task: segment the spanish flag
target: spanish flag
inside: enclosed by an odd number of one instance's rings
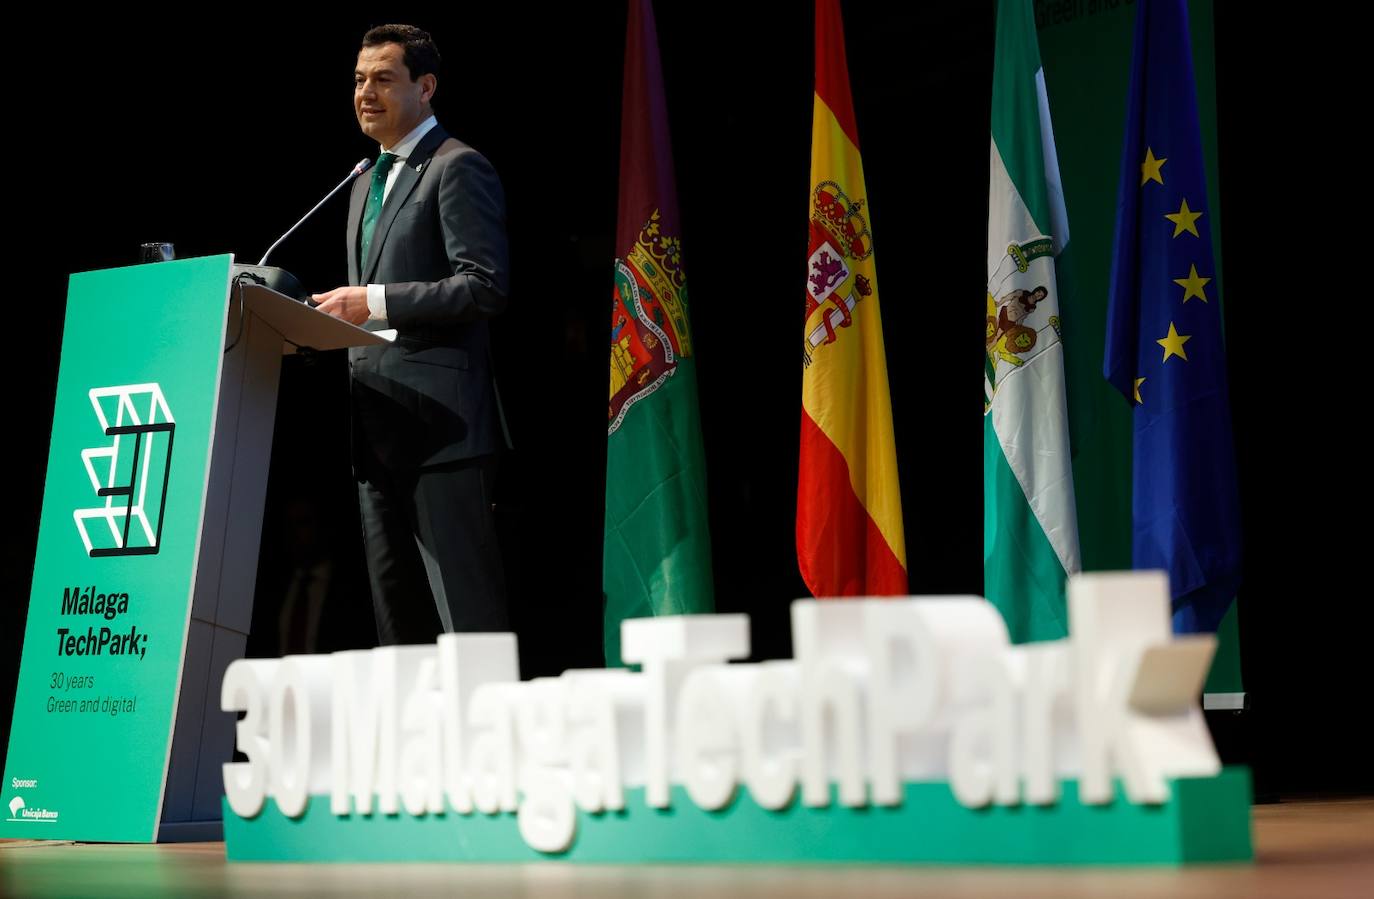
[[[838,0],[816,0],[816,80],[812,135],[810,226],[806,284],[801,431],[796,538],[799,568],[807,586],[816,597],[905,594],[908,590],[904,536],[873,243]]]

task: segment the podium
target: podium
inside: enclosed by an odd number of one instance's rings
[[[33,585],[5,777],[0,787],[0,837],[130,842],[220,839],[222,764],[232,759],[235,716],[218,711],[220,682],[229,663],[243,655],[250,626],[282,356],[303,347],[324,351],[387,340],[243,278],[231,284],[232,256],[217,256],[72,275]]]
[[[321,351],[388,342],[383,338],[262,286],[250,283],[231,293],[227,328],[233,333],[240,301],[242,305],[242,335],[224,358],[201,543],[158,841],[219,840],[221,829],[222,767],[233,755],[235,715],[219,712],[219,689],[226,667],[243,655],[250,628],[282,357],[301,347]]]

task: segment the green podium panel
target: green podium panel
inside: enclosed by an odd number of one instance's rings
[[[228,255],[84,273],[71,276],[42,513],[7,764],[0,792],[0,837],[122,841],[154,840],[160,818],[199,553],[227,323],[231,259]]]

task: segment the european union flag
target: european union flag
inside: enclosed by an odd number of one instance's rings
[[[1185,0],[1138,3],[1131,85],[1127,111],[1103,374],[1134,406],[1133,565],[1168,570],[1174,605],[1174,629],[1179,632],[1215,631],[1240,584],[1239,505],[1229,407],[1220,299],[1217,286]]]

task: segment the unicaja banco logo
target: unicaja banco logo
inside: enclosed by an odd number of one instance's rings
[[[21,796],[14,796],[8,804],[10,814],[9,821],[23,823],[56,823],[60,813],[43,808],[28,808]]]
[[[16,795],[11,798],[7,804],[9,815],[8,821],[24,823],[55,823],[60,813],[41,808],[28,808],[22,796]],[[36,785],[36,781],[19,781],[14,782]]]
[[[93,388],[87,393],[104,435],[112,439],[109,444],[82,449],[81,457],[95,495],[105,500],[102,505],[74,510],[74,520],[88,555],[94,557],[154,554],[159,552],[172,456],[175,423],[158,383]]]

